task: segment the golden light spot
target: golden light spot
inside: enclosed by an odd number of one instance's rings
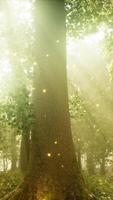
[[[49,57],[49,54],[46,54],[46,57]]]
[[[54,141],[54,144],[58,144],[58,141]]]
[[[61,168],[64,168],[64,165],[61,165]]]
[[[96,104],[97,109],[100,105],[98,104]]]
[[[43,89],[42,92],[45,93],[47,92],[46,89]]]
[[[61,154],[60,153],[57,154],[60,158]]]
[[[47,153],[47,156],[50,157],[51,157],[51,153]]]

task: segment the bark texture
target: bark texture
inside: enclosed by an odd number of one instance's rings
[[[28,168],[29,161],[29,157],[30,145],[30,134],[28,133],[23,133],[21,142],[20,155],[20,168],[23,175],[25,175]]]

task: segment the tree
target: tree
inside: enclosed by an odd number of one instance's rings
[[[82,1],[76,0],[66,0],[66,4],[67,20],[67,25],[69,34],[73,35],[75,37],[82,37],[87,34],[98,31],[98,27],[100,27],[104,25],[110,28],[112,27],[112,23],[111,18],[113,15],[113,5],[111,0],[105,1],[107,0],[100,1],[102,0],[96,0],[92,2],[92,0],[86,0]],[[110,35],[107,33],[108,38],[110,38],[111,34]],[[112,33],[112,30],[111,31]]]
[[[65,50],[66,46],[65,41],[65,23],[64,0],[48,0],[44,1],[40,0],[36,2],[36,18],[37,22],[36,27],[36,47],[35,52],[37,59],[38,64],[35,66],[34,73],[34,105],[35,120],[33,129],[31,137],[30,160],[28,173],[27,173],[23,183],[16,191],[4,199],[29,200],[42,200],[40,199],[53,200],[67,199],[71,200],[74,199],[81,200],[85,199],[85,200],[89,199],[87,192],[85,190],[84,182],[80,173],[77,163],[71,134],[69,114],[68,105],[67,84],[66,73],[66,59]]]

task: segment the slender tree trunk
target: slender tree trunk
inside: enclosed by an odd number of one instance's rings
[[[82,166],[81,155],[81,146],[80,141],[77,146],[78,146],[77,149],[77,159],[78,165],[80,170],[82,170]]]
[[[4,153],[3,154],[2,158],[3,162],[3,170],[5,173],[6,169],[6,165]]]
[[[16,134],[15,130],[12,130],[11,137],[11,170],[14,171],[17,169],[17,153],[16,140]]]
[[[87,168],[88,172],[90,175],[94,175],[95,173],[95,161],[94,163],[93,153],[91,152],[87,152]]]
[[[106,172],[105,167],[105,156],[104,154],[101,160],[100,167],[100,173],[101,175],[105,175]]]

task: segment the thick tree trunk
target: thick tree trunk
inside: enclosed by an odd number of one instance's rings
[[[28,168],[29,161],[29,157],[30,143],[30,134],[28,133],[24,134],[23,132],[22,137],[21,143],[20,154],[20,168],[23,175],[25,175]]]
[[[37,184],[40,189],[38,191],[39,199],[43,198],[52,199],[74,199],[76,196],[76,199],[83,199],[85,194],[83,191],[84,190],[83,181],[79,172],[76,160],[75,155],[70,126],[68,106],[67,84],[66,75],[66,57],[65,24],[64,1],[60,0],[49,0],[43,1],[39,0],[37,6],[37,39],[36,56],[38,61],[38,65],[35,69],[35,81],[34,85],[35,89],[34,96],[34,104],[35,116],[36,120],[32,136],[30,167],[29,169],[33,177],[37,176],[38,180]]]
[[[86,200],[90,199],[85,189],[84,182],[81,175],[77,164],[73,142],[71,133],[69,116],[68,103],[67,87],[66,72],[66,58],[65,23],[64,0],[40,0],[36,1],[37,25],[36,35],[37,39],[36,44],[36,55],[38,63],[34,70],[34,88],[35,86],[34,95],[34,104],[35,122],[34,127],[31,138],[30,161],[28,173],[24,180],[23,185],[20,186],[16,193],[11,194],[10,197],[7,197],[4,199],[26,200]]]

